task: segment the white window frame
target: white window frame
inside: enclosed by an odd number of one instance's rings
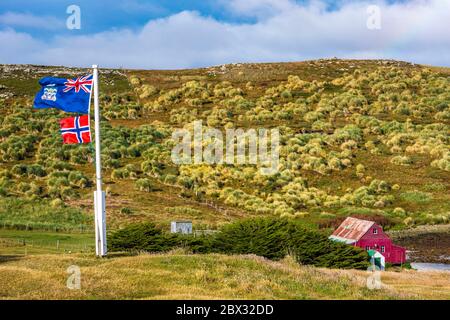
[[[381,253],[384,253],[385,251],[385,247],[383,244],[381,247]]]
[[[373,234],[378,234],[378,229],[377,228],[373,228]]]

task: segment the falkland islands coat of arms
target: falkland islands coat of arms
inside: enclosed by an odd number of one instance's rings
[[[45,100],[56,101],[56,98],[57,88],[47,87],[45,89],[44,87],[44,92],[42,96],[41,97],[42,100]]]

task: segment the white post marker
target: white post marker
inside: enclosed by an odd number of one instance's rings
[[[95,230],[96,252],[96,256],[104,256],[107,254],[106,237],[106,227],[105,204],[105,192],[102,191],[101,160],[100,137],[100,117],[98,91],[98,66],[93,64],[93,78],[94,100],[95,137],[95,151],[96,155],[95,159],[96,171],[96,191],[94,191],[94,200],[95,222]]]

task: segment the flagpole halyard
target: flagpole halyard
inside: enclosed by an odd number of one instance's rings
[[[96,256],[104,256],[107,254],[106,237],[106,228],[105,205],[105,194],[102,190],[101,160],[100,133],[100,117],[98,91],[98,65],[92,65],[93,73],[94,106],[95,134],[95,155],[96,177],[96,190],[94,194],[95,228],[96,242]]]

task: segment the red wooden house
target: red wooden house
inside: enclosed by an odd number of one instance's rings
[[[398,264],[405,263],[406,259],[406,249],[402,247],[395,245],[392,241],[383,231],[382,227],[372,221],[363,220],[350,217],[347,217],[329,238],[333,240],[349,244],[360,247],[366,250],[375,250],[381,253],[385,257],[385,261],[394,264]]]

